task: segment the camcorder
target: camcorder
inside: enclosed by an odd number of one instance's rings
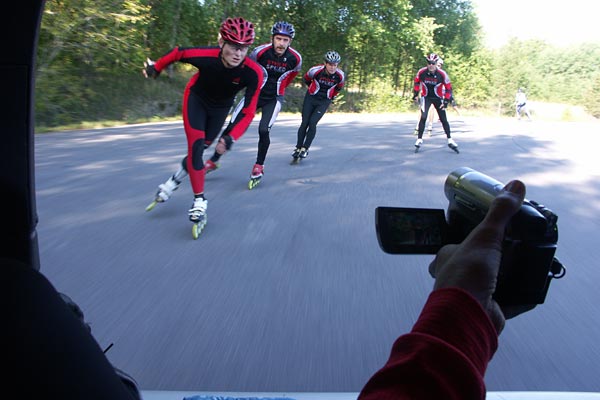
[[[451,172],[445,182],[444,191],[449,203],[447,214],[441,209],[377,207],[375,214],[376,231],[380,247],[388,254],[435,254],[445,244],[459,244],[483,220],[493,200],[503,189],[504,185],[491,177],[467,167],[462,167]],[[543,205],[533,201],[525,199],[521,208],[511,219],[506,229],[502,250],[502,258],[495,291],[493,298],[502,306],[538,305],[544,302],[551,280],[562,278],[566,271],[564,267],[554,256],[557,246],[558,238],[557,215]]]

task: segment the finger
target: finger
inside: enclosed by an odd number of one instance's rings
[[[514,181],[510,182],[505,186],[500,194],[493,200],[487,213],[483,221],[471,232],[463,243],[470,247],[479,248],[482,246],[486,248],[500,248],[504,235],[506,227],[511,218],[521,207],[525,194],[525,185],[520,181]]]
[[[524,199],[526,191],[525,185],[521,181],[513,180],[506,185],[498,196],[494,199],[484,220],[484,223],[498,226],[500,228],[504,229],[512,217],[520,208]]]

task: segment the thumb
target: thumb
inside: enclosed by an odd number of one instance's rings
[[[494,199],[486,216],[483,221],[483,224],[504,228],[512,217],[520,208],[524,200],[526,189],[525,185],[519,180],[510,181],[503,189],[501,193]]]

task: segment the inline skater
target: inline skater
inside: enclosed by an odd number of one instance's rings
[[[428,121],[426,125],[427,127],[428,136],[432,136],[432,132],[435,113],[431,112],[431,105],[429,109]],[[444,63],[442,58],[440,57],[438,60],[437,64],[436,64],[438,69],[441,69]],[[414,130],[414,135],[418,135],[418,128],[419,122],[417,122],[417,123]],[[419,109],[419,120],[421,111]],[[450,100],[453,101],[453,99]]]
[[[418,152],[423,142],[422,138],[430,107],[433,105],[438,114],[447,138],[448,147],[459,154],[458,146],[452,138],[449,123],[447,119],[446,110],[452,96],[452,88],[450,79],[447,73],[436,66],[440,58],[436,53],[432,53],[426,56],[427,66],[419,69],[414,80],[414,84],[413,101],[420,104],[421,114],[418,127],[418,138],[415,143],[415,152]],[[419,94],[421,95],[420,103],[418,99]]]
[[[298,74],[302,65],[302,58],[300,53],[290,46],[295,36],[295,30],[293,25],[284,21],[278,21],[271,27],[271,42],[263,44],[257,47],[248,56],[265,68],[267,75],[267,80],[260,93],[256,109],[261,109],[261,118],[258,129],[259,137],[256,162],[252,168],[250,180],[248,186],[250,190],[258,184],[264,173],[264,165],[270,142],[270,131],[278,116],[284,102],[285,90]],[[217,149],[209,160],[204,164],[208,173],[218,168],[218,161],[221,156]],[[233,122],[243,104],[241,101],[233,112],[232,120]],[[228,133],[232,126],[232,121],[223,134]]]
[[[343,71],[338,68],[341,57],[336,51],[328,51],[324,57],[325,63],[313,66],[306,72],[303,78],[304,82],[309,86],[304,98],[302,110],[302,121],[297,134],[297,142],[296,147],[292,155],[293,159],[292,163],[295,163],[302,159],[307,157],[311,145],[316,135],[316,127],[319,121],[326,112],[332,102],[345,85],[345,75]]]
[[[188,48],[176,47],[154,62],[148,60],[143,71],[146,77],[157,78],[162,70],[174,62],[181,62],[190,64],[197,68],[198,72],[192,76],[185,89],[183,99],[183,111],[184,128],[187,140],[187,154],[183,159],[179,168],[167,181],[159,186],[154,202],[148,206],[146,210],[151,210],[157,203],[167,201],[188,174],[194,195],[194,201],[188,212],[189,218],[194,224],[193,235],[196,239],[206,224],[207,218],[207,201],[204,195],[205,170],[203,160],[203,151],[216,138],[224,123],[237,93],[245,89],[243,106],[227,135],[222,135],[216,146],[220,153],[229,150],[234,142],[244,134],[254,117],[260,90],[266,78],[263,68],[252,60],[246,57],[249,47],[253,43],[255,36],[253,24],[242,18],[226,18],[219,30],[218,47],[192,47]]]
[[[522,88],[519,88],[515,96],[515,104],[516,116],[519,121],[524,112],[527,117],[530,122],[531,120],[530,113],[528,109],[527,102],[527,97]]]

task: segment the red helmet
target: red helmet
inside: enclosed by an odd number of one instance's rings
[[[255,34],[254,27],[252,23],[240,17],[235,18],[227,18],[222,24],[219,32],[223,40],[240,45],[249,45],[254,42]]]

